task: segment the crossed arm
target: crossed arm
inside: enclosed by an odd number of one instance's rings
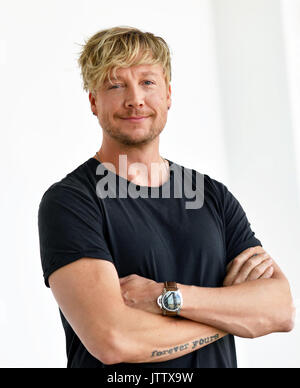
[[[289,331],[292,327],[293,308],[288,282],[276,264],[272,264],[274,271],[270,273],[270,265],[262,264],[261,246],[245,251],[234,260],[224,281],[224,287],[208,289],[194,286],[179,285],[183,293],[184,307],[181,312],[181,319],[162,316],[155,299],[162,291],[162,284],[134,275],[120,279],[112,263],[106,261],[84,258],[57,270],[49,278],[50,286],[59,306],[69,323],[89,352],[105,364],[114,364],[122,362],[133,363],[165,361],[179,357],[205,346],[230,333],[246,337],[252,337],[266,334],[273,331]],[[248,260],[256,253],[255,260]]]
[[[290,331],[293,327],[294,308],[288,282],[278,266],[266,251],[261,246],[247,249],[237,256],[228,266],[228,271],[222,287],[214,288],[201,287],[178,284],[183,296],[184,304],[179,314],[184,318],[212,326],[234,335],[247,338],[254,338],[274,332],[281,332]],[[161,294],[163,287],[163,283],[157,283],[136,275],[131,275],[120,280],[123,299],[128,306],[146,310],[161,314],[160,310],[155,301],[157,296]],[[152,283],[152,287],[148,286]]]

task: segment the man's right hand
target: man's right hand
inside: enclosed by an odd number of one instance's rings
[[[229,286],[242,283],[246,281],[255,280],[263,278],[271,278],[273,274],[274,270],[272,258],[270,256],[261,246],[257,246],[248,249],[239,255],[234,258],[227,266],[227,274],[223,282],[223,286]]]

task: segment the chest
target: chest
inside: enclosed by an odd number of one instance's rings
[[[105,201],[105,214],[109,243],[120,278],[134,273],[161,282],[165,280],[171,280],[186,284],[192,284],[201,286],[217,286],[225,276],[225,252],[223,226],[222,221],[214,209],[206,204],[200,209],[185,209],[184,202],[177,198],[159,199],[122,199]]]

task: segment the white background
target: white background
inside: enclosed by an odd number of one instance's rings
[[[81,44],[94,33],[105,28],[121,25],[133,26],[163,37],[169,44],[172,55],[172,82],[173,102],[160,144],[161,155],[179,164],[206,174],[224,183],[241,203],[256,235],[289,279],[296,305],[300,307],[299,256],[298,243],[300,239],[300,133],[300,72],[300,0],[189,0],[185,2],[170,0],[135,1],[61,0],[0,0],[0,59],[1,197],[0,348],[0,367],[66,367],[65,339],[56,304],[50,290],[44,286],[40,262],[37,217],[39,202],[46,189],[93,155],[101,147],[102,131],[90,110],[88,96],[83,90],[77,60]],[[299,341],[300,333],[298,314],[295,329],[289,333],[276,333],[253,340],[236,338],[239,367],[300,367]]]

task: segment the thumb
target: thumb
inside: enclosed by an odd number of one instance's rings
[[[127,276],[125,277],[119,278],[120,285],[124,284],[128,279],[127,280]]]

